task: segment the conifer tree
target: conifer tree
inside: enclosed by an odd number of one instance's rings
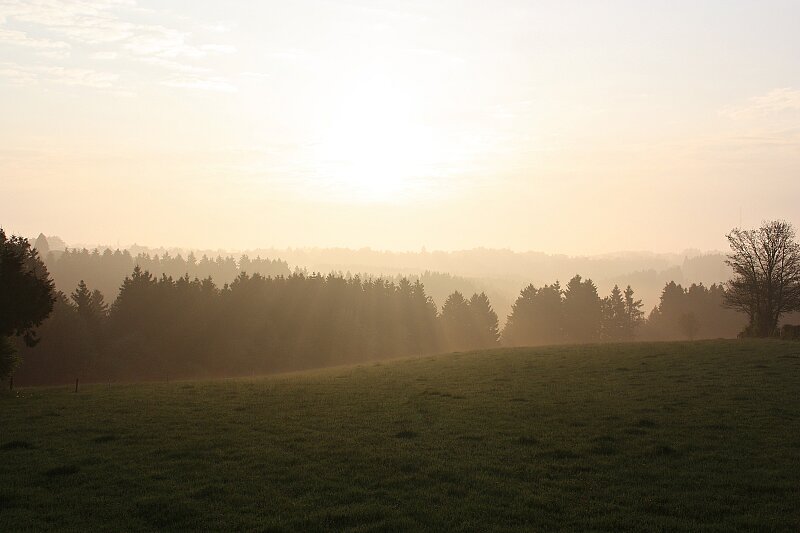
[[[51,314],[55,300],[54,284],[36,249],[31,247],[27,239],[14,236],[7,237],[4,231],[0,227],[0,379],[4,379],[12,371],[15,361],[15,350],[10,340],[11,336],[21,336],[27,346],[33,346],[39,341],[34,330]]]
[[[609,296],[603,299],[602,304],[602,320],[601,331],[603,340],[615,341],[624,340],[627,326],[627,319],[624,299],[621,291],[616,284],[612,290]]]
[[[34,247],[38,254],[40,258],[46,258],[50,250],[50,248],[48,240],[44,234],[40,233],[35,242]]]
[[[492,308],[489,300],[485,293],[481,292],[480,294],[473,294],[469,302],[469,309],[473,328],[471,334],[473,344],[472,349],[482,349],[494,347],[499,345],[499,326],[497,314]]]
[[[71,299],[76,307],[79,316],[80,316],[86,320],[91,320],[93,315],[92,300],[92,294],[83,280],[81,280],[76,289],[70,296]]]
[[[442,308],[442,312],[440,317],[444,338],[448,349],[454,351],[460,351],[471,349],[470,335],[473,327],[472,320],[472,315],[469,308],[469,303],[459,291],[454,291],[447,299]]]
[[[100,319],[102,319],[106,317],[108,313],[108,306],[105,301],[105,299],[101,291],[96,289],[91,292],[91,301],[92,315]]]
[[[520,295],[512,306],[512,313],[508,318],[502,334],[504,344],[512,346],[520,346],[542,344],[555,344],[563,341],[563,299],[560,284],[557,282],[550,285],[546,285],[538,289],[530,284],[521,291]]]
[[[581,275],[575,275],[567,285],[564,292],[564,320],[566,337],[569,342],[593,342],[598,340],[600,336],[602,317],[601,301],[597,293],[597,289],[591,279],[582,280]]]
[[[634,299],[634,291],[629,284],[624,292],[624,304],[626,321],[623,338],[626,340],[631,340],[635,338],[637,330],[641,325],[644,319],[644,313],[642,310],[643,305],[641,300]]]

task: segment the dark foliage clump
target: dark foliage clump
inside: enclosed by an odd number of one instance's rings
[[[52,312],[54,301],[54,286],[46,268],[39,258],[37,250],[31,246],[26,239],[14,236],[7,237],[5,233],[0,227],[0,380],[8,375],[13,368],[15,361],[15,350],[10,337],[21,337],[26,346],[33,347],[39,340],[35,330]]]

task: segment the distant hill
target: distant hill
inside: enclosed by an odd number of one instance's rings
[[[665,284],[670,281],[683,284],[700,283],[708,285],[725,281],[730,275],[723,252],[688,250],[681,253],[657,253],[645,251],[629,251],[590,256],[572,256],[531,251],[517,252],[511,250],[480,248],[456,251],[408,251],[400,252],[369,249],[325,248],[262,248],[250,250],[195,249],[175,247],[151,247],[136,244],[119,248],[127,251],[134,257],[139,254],[181,256],[185,258],[189,255],[238,259],[242,256],[278,259],[286,262],[289,268],[322,273],[337,272],[398,278],[404,276],[414,279],[420,278],[439,306],[454,289],[469,294],[473,292],[486,292],[503,323],[520,290],[529,283],[539,286],[559,280],[564,283],[577,273],[594,281],[601,295],[606,295],[615,284],[632,286],[648,311],[655,305]],[[58,237],[48,237],[51,251],[66,248],[113,249],[118,247],[103,245],[68,245]],[[231,281],[221,278],[220,283]],[[108,294],[110,300],[116,294]]]

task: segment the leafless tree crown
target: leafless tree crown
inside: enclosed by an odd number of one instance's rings
[[[795,240],[795,230],[789,222],[780,220],[763,223],[760,228],[751,230],[734,229],[727,236],[731,249],[726,262],[734,270],[734,277],[726,285],[726,305],[746,313],[750,319],[749,334],[755,336],[769,336],[776,332],[780,318],[783,314],[800,309],[800,246]]]

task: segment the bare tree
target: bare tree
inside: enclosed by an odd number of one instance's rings
[[[734,229],[727,236],[731,249],[726,262],[734,270],[734,276],[726,285],[725,303],[728,307],[745,312],[749,318],[749,325],[744,334],[751,336],[763,337],[776,334],[780,317],[785,313],[800,309],[800,246],[795,240],[795,231],[790,223],[780,220],[763,223],[759,229],[750,230]]]

